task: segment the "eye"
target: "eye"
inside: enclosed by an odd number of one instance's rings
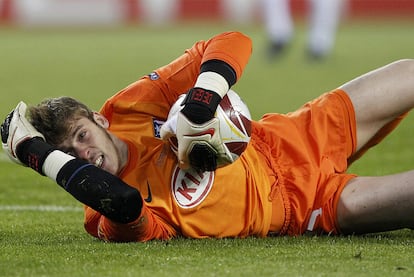
[[[86,137],[87,133],[86,131],[82,131],[80,133],[79,131],[78,137],[80,141],[81,139],[81,141]]]

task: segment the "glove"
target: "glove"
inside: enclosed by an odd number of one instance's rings
[[[204,171],[214,171],[218,166],[230,163],[234,161],[233,157],[228,149],[223,143],[221,139],[219,127],[219,122],[218,118],[214,117],[208,121],[200,124],[195,123],[191,121],[181,112],[184,96],[180,97],[171,109],[166,123],[161,128],[161,138],[165,140],[170,140],[170,144],[174,141],[173,138],[176,137],[178,145],[172,144],[172,148],[178,157],[180,168],[185,169],[191,167],[197,170]]]
[[[15,109],[8,114],[4,121],[1,125],[1,132],[2,146],[4,150],[8,155],[10,159],[18,164],[23,164],[17,156],[16,151],[21,143],[32,138],[39,137],[45,140],[44,136],[33,127],[25,117],[27,106],[24,102],[19,102]]]
[[[198,170],[205,171],[214,171],[219,165],[232,163],[234,160],[229,150],[223,143],[220,134],[219,119],[215,117],[208,121],[202,124],[196,124],[187,119],[180,111],[177,116],[178,159],[184,168],[192,167]]]
[[[168,117],[166,122],[161,126],[160,133],[161,138],[165,141],[168,141],[172,150],[176,155],[178,158],[178,144],[176,136],[178,114],[181,110],[183,108],[182,103],[187,95],[183,94],[182,94],[170,109]]]

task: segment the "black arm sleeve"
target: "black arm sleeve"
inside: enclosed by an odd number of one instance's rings
[[[142,198],[138,190],[126,184],[119,178],[80,159],[73,159],[64,165],[57,175],[57,183],[79,201],[92,208],[113,221],[121,223],[128,223],[133,221],[138,218],[141,212],[143,203]]]
[[[119,178],[95,166],[80,159],[72,159],[59,170],[56,182],[79,201],[99,212],[103,215],[116,222],[123,223],[131,222],[139,217],[143,204],[141,196],[138,190],[126,184]],[[21,143],[17,149],[17,154],[21,162],[29,166],[38,172],[44,175],[42,171],[43,164],[47,157],[55,148],[50,145],[40,138],[32,138]]]

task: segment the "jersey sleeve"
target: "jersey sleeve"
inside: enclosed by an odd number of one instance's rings
[[[202,64],[210,60],[218,60],[223,61],[229,65],[236,73],[237,81],[242,75],[242,73],[250,58],[252,50],[252,43],[250,38],[239,32],[226,32],[215,36],[206,41],[197,41],[191,48],[186,50],[184,54],[169,64],[154,71],[160,76],[160,81],[164,82],[164,87],[169,89],[164,92],[168,98],[173,95],[172,102],[173,104],[180,94],[185,93],[194,86],[201,69]]]
[[[240,32],[227,32],[215,36],[208,40],[197,42],[171,63],[157,69],[128,86],[107,100],[100,112],[107,118],[110,123],[109,130],[115,134],[124,138],[133,138],[134,145],[137,150],[136,157],[141,157],[149,153],[148,149],[159,148],[161,144],[153,129],[156,122],[166,120],[171,107],[181,94],[185,93],[194,86],[200,73],[201,65],[210,60],[221,60],[228,64],[235,72],[238,80],[239,79],[250,57],[252,49],[251,40]],[[169,224],[144,204],[140,217],[134,222],[126,224],[117,224],[88,207],[85,212],[85,229],[92,235],[108,241],[144,241],[154,239],[168,239],[180,233],[179,226],[173,226]],[[135,180],[123,180],[128,184],[139,189],[138,184]],[[130,171],[142,169],[136,164],[132,164]]]
[[[202,56],[201,60],[201,64],[202,64],[210,60],[220,60],[225,62],[232,67],[236,74],[238,80],[241,76],[244,69],[247,64],[252,52],[252,43],[250,38],[243,34],[239,32],[227,32],[216,36],[212,38],[206,42],[196,44],[194,48],[197,48],[199,52]]]
[[[85,207],[85,221],[84,225],[87,232],[93,236],[105,241],[116,242],[145,242],[154,239],[167,240],[175,236],[176,236],[176,231],[161,219],[152,214],[146,205],[144,205],[140,216],[133,222],[126,224],[122,224],[114,222],[99,213],[88,207]]]
[[[160,118],[166,118],[168,114],[169,109],[175,102],[181,94],[186,93],[193,87],[200,73],[201,65],[207,61],[212,60],[220,60],[226,62],[236,73],[237,81],[241,76],[243,71],[249,60],[252,50],[252,43],[249,37],[239,32],[227,32],[216,35],[208,40],[202,40],[197,42],[180,56],[168,64],[157,69],[128,86],[107,100],[103,107],[101,108],[101,112],[110,119],[112,113],[118,112],[125,113],[127,109],[139,110],[144,113]]]

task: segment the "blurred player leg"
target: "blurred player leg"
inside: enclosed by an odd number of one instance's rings
[[[310,0],[309,32],[308,35],[308,53],[311,58],[319,59],[328,55],[331,51],[334,45],[338,25],[341,17],[341,13],[343,5],[343,0]]]
[[[291,39],[292,38],[294,29],[290,9],[290,5],[289,0],[263,0],[263,13],[265,26],[269,41],[269,47],[268,52],[270,59],[281,54],[284,49]]]

